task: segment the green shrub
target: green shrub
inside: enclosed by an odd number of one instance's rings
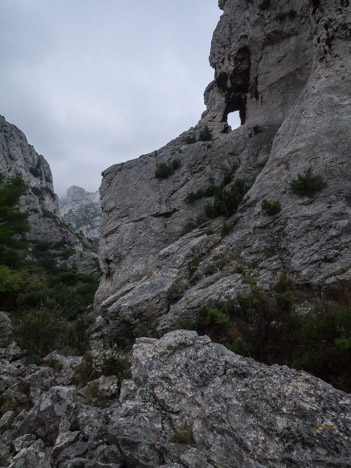
[[[66,324],[62,320],[58,320],[55,316],[45,309],[40,309],[38,310],[30,310],[21,315],[19,319],[15,321],[15,332],[16,340],[20,347],[24,349],[31,354],[36,354],[43,356],[56,349],[60,349],[65,341],[67,330]]]
[[[59,221],[59,220],[55,214],[50,211],[46,210],[47,209],[42,209],[42,213],[44,217],[55,220]]]
[[[189,192],[185,200],[187,203],[192,204],[197,200],[202,198],[215,196],[220,194],[224,187],[225,187],[232,181],[233,175],[238,166],[233,166],[231,170],[224,172],[223,180],[221,184],[217,186],[212,183],[212,184],[206,187],[201,188],[194,192]]]
[[[35,168],[29,168],[30,173],[36,178],[39,178],[41,175],[41,173],[39,169]]]
[[[220,189],[220,188],[214,185],[205,188],[201,188],[194,192],[189,192],[186,198],[186,202],[190,204],[193,204],[196,200],[207,197],[211,197],[215,195]]]
[[[41,241],[35,241],[37,242],[33,242],[34,246],[34,253],[43,252],[47,252],[49,249],[51,245],[49,242]]]
[[[211,306],[205,307],[200,310],[198,319],[194,325],[194,328],[201,334],[205,334],[210,336],[214,341],[224,342],[230,342],[230,338],[228,341],[228,335],[231,336],[231,330],[232,326],[230,318],[227,312],[223,308],[219,303],[217,306]]]
[[[36,354],[43,357],[53,350],[67,350],[71,353],[81,353],[86,350],[88,343],[88,330],[94,319],[86,315],[81,316],[74,322],[69,322],[60,315],[44,307],[43,308],[27,310],[19,314],[12,316],[15,327],[15,334],[16,340],[21,348],[25,349],[30,354]]]
[[[200,317],[197,323],[187,324],[187,328],[195,328],[201,334],[208,334],[213,341],[220,342],[236,353],[251,357],[258,361],[268,364],[284,364],[294,368],[304,370],[322,379],[347,392],[351,392],[351,296],[349,291],[342,291],[329,300],[310,300],[310,310],[302,314],[295,311],[296,296],[289,290],[279,292],[266,292],[253,286],[250,293],[237,297],[239,305],[231,301],[215,304],[200,311]],[[306,301],[306,290],[303,296]]]
[[[215,198],[213,203],[208,203],[205,208],[205,213],[208,219],[213,219],[223,215],[228,218],[234,214],[237,210],[242,200],[247,192],[249,188],[246,184],[244,180],[238,178],[231,187],[227,189],[223,189],[219,191],[215,194]]]
[[[212,133],[209,129],[207,125],[200,131],[199,137],[199,141],[211,141],[212,139]]]
[[[117,346],[113,344],[111,345],[106,345],[97,358],[94,362],[94,366],[98,373],[102,374],[106,376],[115,375],[118,377],[120,384],[123,380],[131,378],[130,364],[127,358],[123,357],[119,355]]]
[[[60,254],[60,258],[64,260],[66,260],[70,257],[76,253],[76,251],[72,248],[69,248],[62,250]]]
[[[230,350],[237,354],[239,354],[243,356],[249,356],[250,354],[250,346],[240,337],[238,337],[234,342]]]
[[[281,205],[279,201],[272,201],[272,202],[265,200],[263,200],[261,206],[263,211],[265,211],[268,215],[273,216],[277,214],[281,211]]]
[[[185,138],[185,142],[188,144],[192,144],[196,143],[197,140],[196,140],[195,136],[191,136],[189,135]]]
[[[54,349],[82,352],[87,344],[87,333],[92,320],[87,314],[87,309],[93,303],[98,281],[96,277],[72,271],[67,271],[57,266],[51,252],[52,244],[42,241],[33,242],[33,248],[30,253],[34,260],[29,260],[24,249],[28,246],[23,237],[28,228],[26,220],[27,215],[20,213],[17,207],[19,199],[25,188],[23,179],[16,177],[6,183],[0,183],[0,309],[10,311],[15,327],[16,341],[30,354],[43,356]],[[73,251],[66,251],[70,256]],[[52,216],[57,219],[52,213],[48,212]]]
[[[280,21],[278,22],[282,22],[285,21],[288,17],[291,21],[292,20],[297,16],[297,12],[295,10],[291,9],[288,12],[284,13],[283,12],[278,14],[276,17],[276,20]]]
[[[276,293],[275,295],[275,299],[277,303],[277,304],[281,310],[290,312],[292,310],[294,302],[294,298],[293,294],[289,291],[286,291],[282,293]]]
[[[182,298],[184,293],[183,292],[179,286],[173,286],[168,290],[166,299],[167,301],[168,306],[177,302]]]
[[[264,0],[259,4],[259,8],[262,10],[267,10],[269,8],[270,4],[270,0]]]
[[[31,187],[31,191],[38,197],[41,197],[41,199],[43,195],[42,190],[36,187]]]
[[[181,428],[175,431],[173,435],[170,440],[170,442],[180,444],[186,444],[190,445],[195,443],[194,442],[193,434],[191,426],[186,425]]]
[[[156,178],[163,179],[167,178],[174,174],[176,170],[180,167],[180,161],[176,159],[168,163],[161,163],[156,166],[155,175]]]
[[[47,193],[53,198],[55,198],[55,194],[50,188],[46,187],[45,186],[43,190]]]
[[[25,233],[30,229],[27,221],[28,215],[19,211],[18,206],[19,201],[26,188],[23,178],[16,176],[6,183],[2,183],[0,187],[0,245],[5,249],[9,248],[20,249],[27,247],[24,237]]]
[[[322,190],[326,185],[322,177],[318,174],[314,175],[310,167],[303,175],[298,174],[297,178],[293,179],[291,183],[290,182],[290,187],[295,194],[301,196],[306,196],[311,197],[317,192]]]

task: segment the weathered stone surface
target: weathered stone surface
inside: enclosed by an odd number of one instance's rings
[[[351,280],[350,224],[351,174],[350,158],[351,88],[349,80],[351,64],[350,53],[351,4],[337,0],[312,2],[306,0],[258,2],[229,0],[220,2],[223,13],[213,37],[210,61],[215,70],[215,79],[205,91],[206,110],[197,126],[184,133],[159,150],[132,161],[110,167],[105,171],[100,191],[103,211],[100,257],[103,276],[96,299],[96,309],[111,326],[140,335],[140,324],[154,334],[156,327],[162,333],[196,312],[191,304],[198,297],[203,282],[212,283],[202,295],[208,301],[218,300],[217,290],[237,272],[265,289],[273,288],[284,270],[295,284],[324,292],[340,285],[345,287]],[[232,172],[232,180],[243,178],[251,187],[236,213],[229,219],[220,218],[193,229],[210,198],[202,198],[190,204],[185,201],[189,192],[220,184],[227,172]],[[290,188],[291,181],[309,169],[322,176],[327,185],[313,197],[298,197]],[[181,164],[167,180],[155,178],[155,169],[159,163],[171,163],[176,159]],[[260,206],[264,199],[281,201],[281,213],[269,217]],[[206,124],[212,131],[213,141],[187,143],[189,135],[197,137]],[[227,114],[236,110],[241,112],[242,126],[233,131],[226,124]],[[166,296],[176,288],[185,298],[171,308]],[[243,281],[235,281],[230,297],[241,293]]]
[[[195,332],[182,330],[166,334],[160,339],[140,338],[134,346],[132,360],[132,380],[123,381],[118,401],[116,395],[101,395],[109,398],[110,404],[99,407],[81,397],[74,386],[67,387],[55,386],[44,390],[38,400],[30,400],[30,409],[5,415],[0,421],[12,419],[0,429],[1,439],[0,451],[10,466],[34,468],[41,467],[63,468],[80,466],[107,468],[130,467],[207,468],[216,467],[285,468],[289,466],[300,468],[345,467],[350,466],[351,448],[351,395],[339,391],[320,380],[307,374],[276,365],[270,367],[234,354],[205,336],[200,337]],[[103,376],[90,383],[107,392],[116,378]],[[31,364],[22,373],[27,376],[34,370]],[[57,367],[55,375],[61,373]]]
[[[10,450],[9,446],[4,444],[1,441],[0,443],[0,466],[6,466],[8,463]]]
[[[56,384],[61,384],[61,382],[58,382],[58,376],[54,377],[54,371],[51,367],[37,366],[29,366],[29,367],[26,371],[24,381],[29,385],[30,389],[30,396],[32,400],[37,400],[43,392],[47,390]]]
[[[42,439],[46,445],[54,445],[59,433],[69,430],[71,423],[75,416],[75,410],[77,406],[76,393],[74,387],[67,387],[57,386],[51,388],[38,400],[30,411],[25,421],[20,428],[20,432],[24,433],[33,433]]]
[[[12,411],[8,411],[4,413],[0,419],[0,431],[8,429],[11,425],[14,419],[15,413]]]
[[[27,448],[31,446],[35,441],[35,436],[32,434],[26,434],[20,437],[19,437],[13,441],[13,447],[15,451],[15,452],[19,452],[25,448]]]
[[[60,200],[60,204],[61,214],[64,221],[69,224],[74,232],[82,232],[87,237],[97,242],[100,236],[101,214],[101,209],[99,193],[94,191],[94,193],[85,191],[83,188],[76,186],[72,186],[67,190],[67,194],[65,199]]]
[[[58,385],[70,385],[74,379],[75,373],[75,369],[82,364],[84,358],[80,356],[64,356],[55,351],[53,351],[48,355],[44,358],[44,362],[48,363],[56,372],[55,376],[55,380]]]
[[[72,432],[63,432],[59,434],[55,442],[55,444],[52,453],[52,457],[55,458],[66,448],[73,444],[73,443],[77,441],[80,433],[79,431],[76,431]]]
[[[188,467],[202,466],[245,467],[279,467],[294,466],[303,467],[350,466],[351,446],[351,425],[350,396],[303,372],[296,372],[284,366],[266,366],[234,354],[220,345],[211,343],[207,337],[199,337],[195,332],[177,331],[165,335],[161,340],[139,339],[134,348],[132,368],[133,379],[136,386],[134,392],[121,398],[122,405],[111,419],[109,431],[111,438],[116,437],[124,454],[138,466],[156,466],[160,459]]]
[[[7,313],[3,312],[0,312],[0,348],[4,348],[8,346],[13,340],[14,334],[13,330],[13,326],[10,318]]]
[[[25,355],[25,351],[20,349],[16,342],[12,342],[6,349],[4,357],[9,361],[12,361],[17,360],[23,357]],[[17,361],[15,365],[10,366],[14,369],[22,366],[22,364],[20,361]]]
[[[9,468],[50,468],[50,465],[47,459],[45,454],[42,450],[44,447],[43,441],[39,440],[34,443],[34,444],[27,448],[23,448],[13,459],[13,460],[9,466]]]

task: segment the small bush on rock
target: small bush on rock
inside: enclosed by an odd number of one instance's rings
[[[264,0],[259,4],[259,8],[263,11],[268,9],[270,5],[270,0]]]
[[[156,178],[161,179],[165,179],[169,177],[174,174],[174,173],[180,166],[180,161],[176,159],[168,163],[161,163],[156,166],[155,175]]]
[[[326,186],[325,182],[321,176],[317,174],[313,174],[311,167],[302,174],[298,174],[297,178],[293,179],[291,183],[290,182],[290,187],[295,194],[301,196],[306,196],[311,197],[317,192],[322,190]]]
[[[263,200],[261,206],[263,211],[265,211],[268,215],[273,216],[277,214],[281,211],[281,205],[279,201],[273,201],[271,202],[267,200]]]
[[[291,9],[287,12],[283,13],[283,12],[278,14],[276,17],[276,21],[277,20],[280,22],[282,22],[289,18],[291,20],[292,20],[297,16],[297,12],[295,10]]]
[[[194,440],[191,426],[185,426],[183,427],[174,432],[173,436],[171,437],[170,442],[180,444],[186,444],[190,445],[194,443]]]
[[[119,355],[118,349],[116,345],[111,345],[104,348],[94,362],[94,367],[98,373],[102,374],[106,376],[115,375],[117,376],[120,382],[131,377],[130,369],[130,365],[128,359]]]
[[[223,189],[215,194],[215,199],[213,203],[208,203],[205,208],[205,213],[208,219],[214,219],[222,215],[228,218],[234,214],[237,210],[240,204],[243,199],[249,188],[246,184],[244,180],[238,178],[231,187],[227,189]]]
[[[192,144],[196,143],[196,139],[195,136],[191,136],[189,135],[185,138],[185,142],[188,144]]]
[[[189,192],[186,198],[186,202],[190,204],[192,204],[197,200],[202,198],[214,196],[218,191],[219,189],[220,188],[214,185],[211,185],[205,188],[201,188],[194,192]]]
[[[212,133],[209,129],[207,125],[200,131],[199,137],[199,141],[211,141],[212,139]]]

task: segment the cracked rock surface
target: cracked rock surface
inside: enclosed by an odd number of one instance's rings
[[[106,400],[106,388],[114,379],[107,377],[99,378],[102,392],[92,400],[87,399],[87,390],[79,389],[74,382],[83,358],[62,356],[53,352],[45,360],[45,367],[27,366],[13,354],[10,361],[6,347],[2,349],[1,372],[0,466],[35,468],[40,467],[98,467],[105,468],[140,467],[197,468],[270,467],[278,468],[295,467],[314,468],[330,466],[341,467],[350,466],[351,448],[351,396],[306,373],[294,371],[284,366],[267,366],[234,354],[221,345],[212,343],[207,336],[198,336],[196,332],[182,330],[168,333],[160,339],[139,338],[134,346],[132,358],[132,379],[123,381],[119,398],[112,392]],[[18,404],[9,409],[8,390],[16,388]],[[41,383],[39,394],[33,380],[28,379],[28,374],[34,372]],[[97,385],[95,380],[86,386]]]

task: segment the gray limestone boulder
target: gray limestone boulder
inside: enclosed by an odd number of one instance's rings
[[[50,468],[49,462],[43,450],[44,444],[40,439],[27,448],[23,448],[13,459],[8,468]]]
[[[26,419],[20,428],[20,433],[25,434],[30,433],[34,434],[45,442],[45,444],[50,446],[54,445],[59,433],[68,431],[76,415],[77,402],[76,391],[74,387],[55,386],[50,388],[35,404],[34,407],[30,410]]]
[[[133,386],[128,382],[124,384],[129,390],[121,392],[121,407],[114,410],[109,427],[109,438],[111,442],[116,441],[131,466],[158,466],[167,463],[176,463],[185,467],[267,467],[284,468],[288,466],[301,467],[350,466],[351,448],[351,396],[303,372],[296,372],[284,366],[275,365],[270,367],[232,353],[221,345],[211,343],[208,337],[199,337],[195,332],[178,331],[169,333],[159,340],[140,338],[134,347],[132,364]]]

